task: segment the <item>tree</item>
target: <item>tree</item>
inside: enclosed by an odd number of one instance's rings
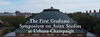
[[[5,26],[11,27],[15,26],[14,27],[18,25],[18,24],[25,23],[26,19],[24,16],[0,16],[0,18],[3,22],[4,20]]]
[[[79,12],[75,12],[77,13],[71,13],[67,15],[69,16],[73,19],[78,22],[78,24],[82,26],[82,27],[88,31],[96,34],[97,35],[99,35],[100,33],[100,31],[98,31],[100,28],[100,18],[97,18],[93,16],[90,16],[85,13]]]

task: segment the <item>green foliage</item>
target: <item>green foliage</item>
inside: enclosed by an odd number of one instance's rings
[[[19,24],[24,23],[26,20],[24,16],[0,16],[0,20],[2,20],[3,21],[5,26],[15,26]]]
[[[26,18],[23,16],[0,16],[0,19],[3,23],[0,22],[0,27],[8,27],[0,32],[2,32],[0,35],[3,35],[9,32],[11,32],[15,30],[15,29],[19,27],[19,24],[24,24],[27,20],[28,19],[29,19],[37,14],[33,14],[30,18]]]
[[[26,18],[23,16],[0,16],[0,20],[4,21],[2,22],[4,23],[0,23],[0,26],[7,27],[15,27],[19,25],[19,24],[23,24],[24,23],[29,19],[32,17],[33,17],[39,13],[33,13],[31,17],[27,18]]]
[[[79,26],[80,25],[85,29],[90,32],[92,32],[96,34],[96,35],[100,34],[100,31],[97,30],[100,30],[100,18],[97,18],[93,16],[89,16],[87,13],[75,12],[77,13],[72,13],[68,14],[71,18],[78,22]]]

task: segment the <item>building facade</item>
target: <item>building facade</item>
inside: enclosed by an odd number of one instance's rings
[[[3,12],[5,13],[0,13],[0,16],[16,16],[16,14],[15,13]]]
[[[29,12],[25,13],[21,13],[20,11],[17,11],[15,12],[16,16],[25,16],[25,18],[27,18],[33,15],[31,14],[33,13],[27,13]]]
[[[87,14],[91,16],[96,16],[94,17],[100,18],[100,9],[98,13],[95,9],[94,11],[88,10],[90,11],[86,11]]]
[[[29,12],[25,13],[21,13],[20,11],[16,11],[15,13],[3,12],[5,13],[0,13],[0,16],[25,16],[23,17],[27,18],[33,15],[31,14],[33,13],[27,13]]]

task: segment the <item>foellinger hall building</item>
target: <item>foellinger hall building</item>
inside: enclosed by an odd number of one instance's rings
[[[35,34],[34,29],[49,30],[53,28],[35,28],[27,29],[22,29],[18,28],[14,31],[16,32],[16,37],[86,37],[86,31],[82,28],[54,28],[56,30],[66,30],[70,29],[68,30],[73,29],[74,31],[74,33],[54,33],[50,32],[46,33],[36,33]],[[57,25],[67,25],[65,24],[72,25],[77,25],[77,22],[72,19],[71,18],[67,16],[68,15],[62,12],[58,9],[55,9],[52,7],[48,9],[45,9],[41,12],[35,16],[33,16],[29,19],[33,19],[37,20],[41,19],[48,20],[54,19],[57,20],[61,19],[62,20],[69,20],[69,23],[32,23],[28,22],[24,24],[26,25],[49,25],[53,26],[54,24]],[[29,30],[32,30],[30,33]],[[29,21],[29,20],[28,19],[28,21]]]

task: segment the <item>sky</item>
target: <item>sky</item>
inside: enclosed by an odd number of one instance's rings
[[[71,13],[80,11],[85,12],[87,10],[93,10],[91,11],[96,10],[98,11],[100,8],[100,0],[0,0],[0,13],[7,12],[9,12],[14,13],[15,11],[26,12],[35,13],[39,13],[43,11],[43,9],[47,9],[48,8],[53,7],[57,9],[61,9],[59,10],[65,13]]]

